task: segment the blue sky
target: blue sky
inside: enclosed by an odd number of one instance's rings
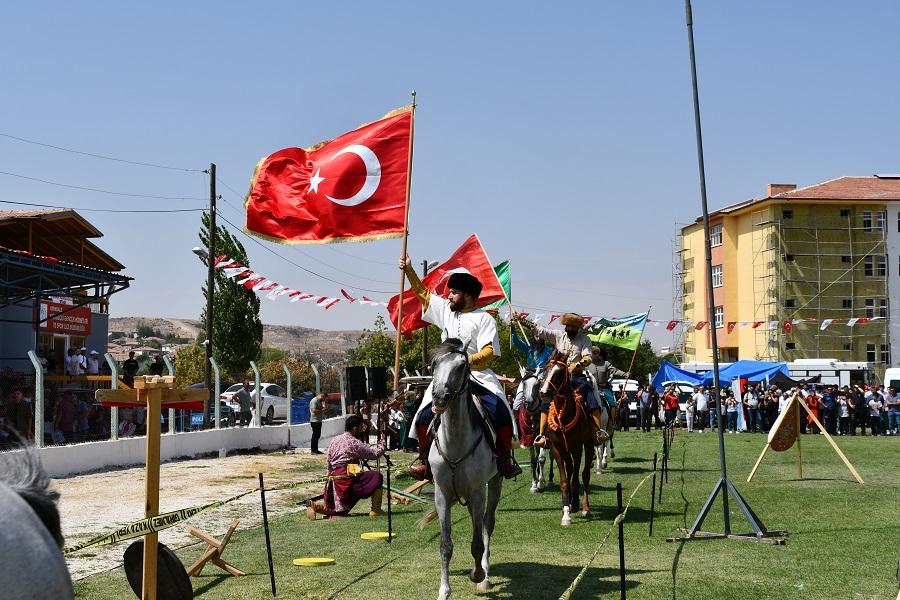
[[[579,311],[585,314],[615,316],[654,307],[651,319],[671,316],[671,246],[676,226],[700,214],[684,4],[674,0],[621,2],[298,3],[294,2],[16,3],[3,5],[1,133],[132,160],[199,169],[216,162],[225,198],[220,214],[236,225],[242,224],[241,199],[258,158],[287,146],[305,146],[339,134],[408,102],[410,89],[418,92],[410,245],[412,259],[442,259],[472,232],[479,234],[494,262],[511,258],[514,302],[535,312]],[[767,182],[809,184],[840,176],[899,171],[897,114],[900,5],[894,2],[757,1],[696,0],[694,18],[711,209],[764,193]],[[0,174],[0,200],[99,208],[168,208],[204,206],[209,187],[204,175],[121,164],[68,154],[0,137],[0,170],[75,185],[144,194],[202,198],[182,201],[128,198],[60,188]],[[98,243],[127,266],[134,285],[111,300],[112,315],[199,316],[204,269],[189,251],[197,243],[198,213],[131,216],[84,212],[106,234]],[[290,247],[260,242],[292,261],[351,287],[386,291],[368,295],[385,299],[398,287],[398,239],[366,244]],[[263,322],[333,329],[371,326],[374,309],[340,304],[327,312],[309,305],[263,301]],[[341,286],[316,278],[243,238],[254,269],[295,288],[331,295]],[[669,342],[659,329],[650,337],[660,346]]]

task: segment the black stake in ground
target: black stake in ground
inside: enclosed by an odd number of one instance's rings
[[[665,427],[663,431],[663,452],[660,477],[659,494],[658,501],[661,505],[662,500],[663,487],[665,479],[665,474],[667,466],[667,433],[668,427]]]
[[[258,473],[264,526],[267,553],[272,593],[274,598],[276,595],[276,587],[273,564],[268,521],[267,514],[267,509],[265,497],[264,479],[262,473]]]
[[[617,496],[617,507],[619,518],[618,528],[619,554],[619,562],[621,599],[625,600],[626,596],[626,583],[625,560],[624,531],[624,520],[621,516],[623,511],[622,490],[621,482],[617,482],[616,486]]]
[[[657,460],[657,453],[654,453],[653,462],[653,475],[652,480],[651,503],[649,525],[648,537],[652,536],[655,506],[656,484]]]
[[[391,489],[391,468],[393,465],[389,455],[385,454],[383,456],[385,460],[386,466],[387,496],[387,509],[388,531],[388,543],[392,543],[392,512]]]
[[[732,483],[727,477],[723,429],[720,425],[717,430],[718,434],[720,477],[692,526],[684,531],[687,536],[680,538],[670,538],[666,541],[676,541],[715,538],[725,538],[759,541],[776,544],[784,544],[785,531],[768,531]],[[712,283],[712,262],[709,215],[708,210],[697,78],[692,19],[691,0],[685,0],[691,70],[694,113],[705,243],[708,302],[708,312],[709,332],[713,366],[713,388],[709,392],[715,396],[717,416],[722,414],[721,408],[717,330],[715,326],[715,307]],[[724,524],[724,533],[711,533],[699,531],[716,498],[721,491],[722,496]],[[732,535],[728,500],[730,493],[754,531],[753,535]]]

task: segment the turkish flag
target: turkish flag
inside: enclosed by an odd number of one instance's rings
[[[667,331],[673,331],[679,322],[678,320],[670,320],[667,325],[666,328]]]
[[[789,320],[785,320],[782,325],[783,330],[786,334],[790,335],[792,333],[793,329],[793,323]]]
[[[727,325],[727,334],[731,334],[735,327],[736,326],[736,322],[728,322]]]
[[[476,302],[476,307],[482,307],[507,297],[477,236],[473,234],[443,263],[431,271],[423,280],[423,284],[435,294],[446,298],[448,291],[447,285],[450,275],[456,272],[467,272],[479,279],[483,287],[482,291]],[[406,289],[403,296],[403,321],[402,334],[409,338],[414,330],[427,326],[426,322],[422,320],[422,306],[412,290]],[[392,297],[388,303],[388,311],[392,322],[397,328],[397,315],[399,304],[399,294]]]
[[[412,115],[409,108],[311,148],[287,148],[265,157],[258,163],[246,201],[246,229],[251,233],[274,241],[294,243],[315,243],[368,240],[402,236],[404,229]]]

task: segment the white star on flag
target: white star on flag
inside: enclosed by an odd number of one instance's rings
[[[325,180],[325,178],[320,176],[320,169],[317,168],[315,173],[310,179],[309,190],[313,192],[318,193],[318,187],[321,182]]]

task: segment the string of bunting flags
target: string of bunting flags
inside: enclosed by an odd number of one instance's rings
[[[885,319],[885,317],[874,316],[868,317],[834,318],[828,319],[804,318],[784,320],[760,321],[730,321],[726,323],[726,330],[729,335],[735,328],[742,329],[749,327],[753,329],[757,329],[763,326],[769,331],[781,329],[785,334],[791,334],[795,326],[805,324],[817,324],[822,332],[832,325],[845,325],[852,328],[857,325],[861,325]],[[688,320],[653,321],[648,319],[647,322],[655,326],[665,323],[667,331],[673,331],[680,325],[684,332],[693,329],[699,332],[709,325],[709,321],[701,321],[695,322]]]

